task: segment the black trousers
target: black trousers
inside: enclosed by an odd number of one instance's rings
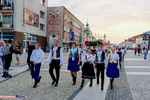
[[[11,65],[12,58],[12,54],[9,54],[5,56],[5,67],[3,67],[7,70],[9,70],[9,68]]]
[[[28,56],[27,59],[27,63],[29,67],[30,70],[31,68],[33,65],[33,64],[30,60],[30,56]]]
[[[104,83],[104,77],[105,67],[104,63],[97,63],[96,67],[97,73],[97,81],[99,84],[99,77],[101,73],[101,87],[103,87]]]
[[[119,59],[120,69],[122,69],[121,60],[122,59]]]
[[[60,68],[59,63],[60,65],[60,60],[55,60],[53,59],[51,63],[49,68],[49,72],[52,78],[52,80],[56,82],[56,84],[58,84],[60,73]],[[56,72],[56,77],[55,77],[53,72],[54,68]]]

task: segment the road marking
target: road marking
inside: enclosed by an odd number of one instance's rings
[[[125,61],[128,60],[137,60],[135,61],[142,60],[146,60],[144,59],[125,59]]]
[[[127,75],[150,75],[150,72],[126,72]]]
[[[150,68],[150,66],[125,66],[125,68]]]

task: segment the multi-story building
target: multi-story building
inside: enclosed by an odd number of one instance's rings
[[[59,7],[48,7],[47,14],[48,12],[48,18],[47,35],[48,39],[47,37],[47,41],[49,45],[50,48],[53,44],[53,31],[55,35],[55,36],[59,41],[60,44],[64,49],[72,47],[71,46],[71,42],[76,42],[78,46],[79,46],[84,43],[85,39],[84,38],[84,24],[78,19],[68,10],[63,6]],[[54,19],[53,18],[50,14],[51,11],[55,11],[55,13],[58,9],[59,15],[55,18]],[[53,24],[53,19],[54,21],[54,22]]]
[[[34,44],[39,41],[42,45],[42,49],[46,50],[44,49],[46,48],[46,44],[47,20],[47,12],[48,0],[0,0],[0,39],[6,41],[10,39],[11,39],[15,42],[14,43],[18,42],[22,48],[22,51],[26,52],[28,46],[28,42],[30,41]]]

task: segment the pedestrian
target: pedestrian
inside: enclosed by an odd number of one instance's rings
[[[140,55],[141,50],[139,46],[138,48],[138,56],[140,56]]]
[[[32,45],[32,42],[29,42],[28,55],[27,59],[27,63],[29,68],[28,70],[31,70],[31,65],[32,67],[31,63],[32,64],[30,60],[30,55],[31,57],[32,52],[35,48],[36,47]]]
[[[40,49],[41,45],[40,43],[36,43],[35,48],[35,50],[33,50],[31,56],[30,57],[30,61],[33,63],[31,67],[31,75],[33,79],[34,77],[35,82],[33,88],[36,88],[38,83],[39,83],[42,77],[38,75],[40,75],[41,64],[44,58],[44,53],[42,49]]]
[[[116,50],[114,46],[113,48],[112,46],[110,55],[108,55],[106,66],[106,70],[107,70],[106,74],[110,79],[110,86],[112,90],[113,88],[113,84],[114,78],[118,78],[119,76],[119,56],[116,52]]]
[[[20,53],[21,55],[20,51],[20,47],[18,43],[16,43],[16,46],[14,50],[16,55],[17,65],[21,64],[20,63]]]
[[[104,46],[100,45],[97,47],[99,48],[98,52],[97,52],[95,57],[96,67],[97,80],[97,84],[99,84],[99,77],[101,73],[101,90],[103,90],[104,86],[104,79],[105,67],[105,63],[103,62],[107,61],[104,59],[106,59],[106,55],[104,51],[103,50],[102,51],[103,47]]]
[[[118,48],[118,52],[117,53],[119,56],[119,58],[120,70],[122,69],[121,60],[122,62],[122,55],[121,48]]]
[[[3,70],[5,66],[5,57],[2,52],[3,46],[4,48],[5,42],[4,41],[0,41],[0,52],[1,60],[3,64]]]
[[[5,57],[5,65],[3,69],[3,76],[1,77],[8,78],[12,78],[12,77],[9,73],[9,68],[11,65],[12,58],[13,48],[12,43],[14,42],[12,40],[8,40],[8,44],[4,45],[2,49],[3,56]]]
[[[86,53],[87,50],[83,44],[82,51],[82,56],[84,56],[87,52]]]
[[[72,49],[69,50],[68,64],[68,70],[70,70],[71,75],[73,79],[73,85],[77,84],[76,83],[77,73],[80,69],[79,67],[80,63],[80,53],[81,55],[79,48],[78,50],[77,45],[74,41],[74,43],[72,43]]]
[[[125,48],[123,46],[121,52],[122,50],[122,61],[124,61],[125,53],[126,55]]]
[[[146,47],[143,52],[144,54],[144,58],[146,61],[147,57],[148,52],[146,51],[148,51]]]
[[[88,49],[88,53],[83,57],[82,58],[82,62],[84,63],[82,69],[82,76],[81,76],[82,78],[82,82],[80,87],[82,88],[84,84],[85,79],[90,79],[90,83],[89,87],[91,87],[93,83],[93,79],[95,79],[94,65],[93,67],[93,65],[95,60],[94,55],[91,54],[92,50],[90,49]]]
[[[137,50],[139,49],[135,48],[134,51],[136,57]]]
[[[59,45],[58,47],[59,41],[58,40],[54,40],[54,46],[51,48],[50,53],[48,58],[49,66],[49,72],[53,81],[51,84],[52,85],[56,84],[55,85],[57,88],[59,80],[60,72],[60,67],[64,64],[63,51],[61,47]],[[55,77],[53,72],[54,68],[56,72],[56,77]]]
[[[2,58],[1,60],[2,55],[3,55],[1,51],[2,49],[2,42],[0,40],[0,68],[3,68],[1,64]]]

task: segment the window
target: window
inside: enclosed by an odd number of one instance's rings
[[[14,3],[14,0],[4,0],[4,6],[9,6],[13,7]]]
[[[68,28],[68,32],[70,32],[70,28]]]
[[[66,31],[66,26],[64,26],[64,31]]]
[[[6,43],[8,39],[9,41],[10,39],[13,40],[13,34],[14,36],[13,32],[1,32],[0,36],[1,34],[0,39],[5,41]]]
[[[67,40],[67,43],[69,43],[69,37]]]
[[[41,5],[45,6],[45,0],[41,0]]]
[[[40,11],[40,17],[43,18],[44,18],[45,14],[44,12]]]
[[[66,20],[66,15],[64,15],[64,20]]]
[[[68,22],[70,22],[70,18],[68,16]]]
[[[43,30],[44,32],[44,24],[40,24],[40,30]]]
[[[64,36],[63,42],[65,43],[66,40]]]
[[[13,22],[13,16],[4,16],[3,23],[12,24]]]

